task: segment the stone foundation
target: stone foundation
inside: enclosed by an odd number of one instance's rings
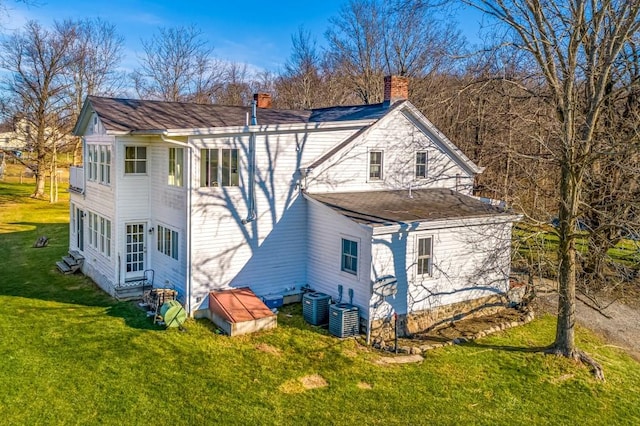
[[[402,315],[398,315],[398,337],[410,337],[415,333],[433,330],[463,319],[474,318],[495,314],[503,310],[508,306],[509,302],[506,295],[493,295],[487,297],[441,306],[428,310]],[[373,320],[371,327],[371,337],[373,341],[386,340],[390,339],[394,337],[394,323],[393,318],[385,318],[387,319]]]

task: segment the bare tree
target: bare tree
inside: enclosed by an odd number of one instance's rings
[[[380,2],[375,0],[351,0],[342,7],[338,15],[330,20],[330,27],[325,34],[329,44],[328,59],[334,69],[340,69],[344,77],[348,79],[351,87],[365,105],[382,101],[383,88],[381,84],[384,73],[384,54],[383,35],[384,9]]]
[[[416,78],[451,69],[463,45],[461,37],[452,23],[441,18],[442,7],[448,2],[430,2],[415,0],[396,0],[383,2],[378,0],[351,0],[340,10],[339,14],[330,21],[330,26],[326,34],[329,46],[327,53],[327,61],[334,70],[349,81],[351,89],[355,91],[362,102],[371,103],[381,102],[383,93],[382,78],[384,74],[395,74]]]
[[[253,83],[248,72],[247,65],[235,62],[230,62],[224,67],[223,78],[215,98],[217,103],[227,105],[235,105],[240,106],[248,104],[252,98],[252,92],[251,87]]]
[[[124,38],[116,32],[115,25],[97,18],[68,23],[68,25],[76,27],[76,37],[72,53],[74,59],[70,64],[66,71],[71,82],[68,95],[71,100],[71,113],[73,121],[78,117],[85,98],[89,95],[113,95],[122,88],[126,76],[117,69],[123,57]],[[81,161],[78,157],[80,153],[81,142],[79,137],[74,145],[73,157],[75,161]]]
[[[318,106],[318,101],[323,98],[322,93],[321,57],[317,47],[317,42],[308,30],[301,26],[291,38],[292,44],[292,52],[284,67],[284,71],[278,80],[277,86],[279,90],[279,99],[281,103],[292,109],[306,109]]]
[[[137,94],[143,98],[151,98],[168,101],[192,101],[206,103],[210,103],[221,74],[220,64],[213,57],[213,50],[202,36],[202,31],[194,26],[184,27],[162,28],[149,40],[142,42],[144,52],[139,58],[139,66],[131,75]]]
[[[12,35],[1,43],[3,54],[0,60],[0,65],[9,73],[4,79],[4,85],[11,98],[10,111],[12,116],[20,116],[24,123],[27,145],[35,154],[35,163],[31,166],[36,178],[36,183],[33,197],[44,197],[44,192],[47,160],[53,159],[51,170],[55,174],[55,156],[58,142],[62,139],[64,132],[70,125],[67,91],[69,87],[69,83],[65,76],[66,71],[74,61],[72,50],[77,35],[75,26],[64,23],[55,23],[52,29],[47,30],[35,21],[29,21],[23,30]]]
[[[576,296],[578,219],[584,210],[585,179],[594,158],[597,130],[601,124],[608,97],[607,88],[611,85],[616,63],[623,59],[623,53],[640,27],[640,2],[621,0],[601,2],[589,2],[570,0],[560,5],[540,0],[466,0],[493,17],[513,31],[515,45],[530,55],[535,62],[545,83],[545,98],[556,110],[557,143],[552,153],[560,170],[559,189],[560,202],[559,207],[559,303],[556,336],[552,352],[568,357],[580,359],[591,364],[600,378],[604,377],[599,365],[575,346],[575,310]]]

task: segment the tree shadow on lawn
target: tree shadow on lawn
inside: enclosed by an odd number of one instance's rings
[[[107,315],[124,319],[129,327],[153,330],[162,328],[146,317],[146,313],[131,302],[120,302],[114,299],[97,286],[91,279],[78,272],[72,275],[65,275],[58,271],[56,264],[68,251],[68,223],[57,223],[53,224],[22,222],[4,224],[8,226],[14,226],[19,230],[0,234],[0,252],[5,254],[0,259],[0,296],[16,297],[91,307],[104,307]],[[41,236],[46,236],[50,239],[47,246],[35,249],[32,244]]]
[[[466,346],[481,349],[486,349],[503,351],[510,352],[535,353],[547,353],[552,347],[552,345],[540,346],[517,346],[501,345],[485,344],[479,343],[474,340],[470,340],[463,344]]]

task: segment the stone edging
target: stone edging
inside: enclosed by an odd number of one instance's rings
[[[494,333],[529,323],[534,319],[535,315],[533,310],[529,309],[522,319],[517,321],[507,322],[502,323],[489,328],[486,330],[478,332],[470,337],[460,337],[449,341],[423,345],[421,346],[398,346],[398,353],[406,354],[419,355],[433,349],[463,343],[487,336]],[[386,351],[395,351],[395,346],[387,346],[379,349]]]

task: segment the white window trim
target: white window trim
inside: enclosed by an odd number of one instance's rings
[[[88,246],[94,249],[94,250],[107,258],[111,258],[111,247],[113,228],[111,220],[108,219],[93,212],[88,212]]]
[[[111,145],[97,145],[98,157],[98,174],[97,178],[98,182],[107,186],[111,184],[111,161],[112,157],[111,152]]]
[[[200,153],[200,174],[199,181],[200,183],[199,188],[220,188],[224,187],[226,188],[239,187],[241,183],[240,175],[241,173],[241,162],[240,149],[234,147],[222,146],[223,147],[211,148],[201,148]],[[224,151],[233,151],[236,150],[237,163],[236,168],[238,176],[238,181],[236,185],[231,184],[227,185],[222,185],[223,177],[223,155]],[[215,152],[217,156],[217,175],[215,181],[215,185],[202,185],[202,175],[205,171],[203,169],[203,158],[204,154],[203,151],[210,152]],[[231,181],[231,172],[228,179]]]
[[[380,149],[369,149],[367,152],[367,182],[384,182],[385,172],[384,168],[385,166],[385,156],[384,150]],[[381,153],[380,178],[371,178],[371,153],[375,153],[373,152],[377,152]]]
[[[429,155],[427,150],[417,150],[414,152],[414,156],[413,160],[414,164],[413,171],[414,178],[417,180],[424,180],[428,178],[429,174],[428,166],[429,162]],[[417,156],[420,152],[425,154],[425,171],[424,176],[418,176],[417,173],[417,168],[418,164],[417,160]]]
[[[180,232],[168,226],[161,224],[157,225],[156,247],[157,251],[170,258],[177,261],[179,260],[180,250]],[[170,234],[170,243],[168,248],[168,252],[164,250],[168,247],[165,247],[166,241],[164,237],[164,232],[169,230]]]
[[[87,144],[87,179],[90,181],[97,181],[98,159],[97,157],[98,145],[92,144]]]
[[[179,188],[184,187],[184,148],[170,147],[167,152],[168,159],[167,182],[168,186]],[[172,150],[175,152],[174,157],[172,162],[171,155]],[[180,152],[180,160],[178,160],[178,152]],[[171,173],[172,165],[173,163],[173,174]]]
[[[143,145],[125,145],[123,155],[123,171],[125,176],[143,176],[149,174],[149,150],[147,146]],[[138,172],[127,172],[126,169],[127,161],[132,161],[136,164],[143,161],[137,157],[138,152],[137,150],[141,148],[145,148],[146,156],[144,160],[145,164],[145,172],[142,173]],[[136,159],[127,159],[127,148],[136,148]]]
[[[359,278],[360,272],[360,263],[362,256],[362,247],[361,240],[362,239],[347,235],[340,235],[339,246],[339,269],[341,274],[348,277],[355,278]],[[343,269],[343,240],[354,242],[357,244],[356,267],[355,273],[351,271]]]
[[[111,182],[112,156],[111,145],[99,144],[87,144],[87,180],[93,182],[105,185],[110,186]]]
[[[423,235],[416,235],[414,244],[415,250],[415,271],[416,277],[425,278],[433,278],[434,260],[434,236],[430,234],[425,234]],[[420,261],[419,252],[419,244],[421,239],[430,239],[430,251],[428,267],[428,273],[424,274],[419,274],[419,259]]]

